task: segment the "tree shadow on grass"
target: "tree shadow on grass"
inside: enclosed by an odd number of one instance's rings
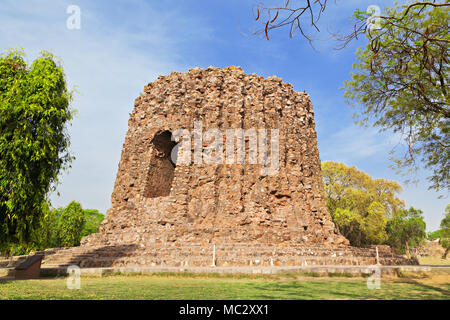
[[[366,281],[360,281],[351,282],[345,281],[331,282],[315,282],[315,281],[303,283],[298,281],[292,282],[269,283],[254,285],[249,285],[249,288],[255,289],[255,294],[251,298],[260,299],[280,299],[295,300],[299,299],[316,300],[332,299],[345,300],[363,300],[367,299],[372,300],[387,300],[406,299],[410,300],[423,299],[450,299],[450,291],[440,287],[428,285],[414,281],[403,282],[410,285],[406,288],[400,284],[390,283],[381,284],[381,288],[370,290],[366,287]]]
[[[445,285],[449,288],[449,290],[442,288],[438,286],[434,286],[423,283],[416,280],[408,280],[407,283],[415,284],[414,285],[419,288],[415,288],[415,290],[426,292],[432,291],[441,293],[442,295],[446,296],[447,299],[450,299],[450,282]]]
[[[12,277],[8,277],[4,276],[6,277],[0,277],[0,285],[1,285],[5,284],[12,280],[14,280],[14,278]]]
[[[301,299],[308,300],[317,300],[328,299],[330,296],[330,290],[331,288],[322,282],[309,281],[305,283],[300,281],[289,281],[287,282],[269,282],[262,284],[254,285],[256,284],[249,284],[248,287],[257,291],[251,298],[258,299],[268,299],[297,300]]]

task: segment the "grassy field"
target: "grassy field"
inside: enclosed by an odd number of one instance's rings
[[[450,265],[450,255],[445,259],[443,259],[439,257],[422,257],[418,259],[420,264],[423,265]]]
[[[367,285],[367,280],[363,278],[307,277],[270,277],[236,276],[178,275],[155,275],[151,276],[118,276],[96,277],[81,277],[81,290],[67,290],[65,278],[13,281],[0,281],[0,299],[154,299],[158,300],[173,299],[205,299],[214,300],[247,299],[358,299],[450,299],[450,283],[449,276],[433,276],[433,278],[414,279],[394,278],[389,279],[381,278],[381,289],[368,290]]]

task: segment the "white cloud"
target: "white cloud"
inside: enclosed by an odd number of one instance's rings
[[[389,135],[378,132],[378,130],[373,128],[362,128],[352,124],[351,126],[345,127],[334,133],[328,136],[322,144],[322,157],[332,159],[343,162],[356,161],[376,155],[381,155],[388,157],[388,153],[397,145],[400,140],[400,136]]]

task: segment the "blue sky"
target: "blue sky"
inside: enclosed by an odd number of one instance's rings
[[[295,90],[309,92],[314,108],[320,155],[322,160],[333,160],[356,166],[376,178],[385,178],[402,182],[406,179],[390,169],[389,151],[399,142],[399,138],[389,133],[379,134],[376,129],[356,127],[351,117],[353,111],[344,103],[342,85],[349,78],[356,48],[363,43],[363,39],[340,51],[333,50],[333,41],[317,41],[315,51],[298,34],[290,40],[287,28],[271,32],[269,42],[260,36],[250,36],[253,30],[262,27],[253,20],[252,9],[258,0],[171,0],[68,1],[56,0],[0,0],[0,48],[3,52],[8,48],[22,46],[30,62],[43,50],[50,51],[63,60],[70,86],[78,90],[73,105],[79,112],[70,129],[71,148],[76,157],[71,170],[61,176],[60,195],[51,195],[53,206],[62,206],[73,200],[80,201],[84,208],[96,208],[103,212],[108,209],[128,120],[136,98],[141,92],[145,84],[154,80],[161,74],[168,74],[172,71],[186,72],[190,68],[211,66],[224,67],[232,65],[241,66],[247,74],[256,73],[265,77],[276,75],[294,86]],[[449,198],[439,199],[436,192],[427,190],[426,170],[416,173],[421,182],[417,185],[405,185],[400,196],[408,205],[423,209],[428,231],[437,229]],[[320,34],[320,38],[328,38],[327,29],[345,31],[351,26],[349,18],[356,7],[365,10],[369,5],[390,6],[394,1],[338,0],[336,6],[332,0],[319,25],[324,32]],[[65,26],[69,15],[65,12],[69,5],[78,5],[81,10],[81,30],[70,30]],[[266,6],[278,5],[282,1],[265,1]]]

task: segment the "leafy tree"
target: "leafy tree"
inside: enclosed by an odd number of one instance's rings
[[[43,208],[47,193],[54,187],[61,170],[68,167],[72,159],[68,150],[69,144],[69,138],[65,129],[73,116],[73,112],[69,106],[72,97],[67,88],[65,75],[61,66],[50,53],[44,52],[29,67],[24,59],[24,53],[20,51],[11,51],[0,56],[0,224],[2,232],[0,234],[0,247],[4,248],[13,243],[21,244],[30,242],[33,230],[38,228],[44,215]]]
[[[402,210],[398,212],[389,220],[388,220],[386,228],[388,237],[388,244],[402,252],[405,252],[409,255],[410,248],[419,246],[426,237],[426,225],[423,218],[421,210],[411,207],[407,210]]]
[[[441,222],[440,226],[441,228],[441,237],[440,242],[441,244],[446,250],[443,256],[443,259],[447,259],[446,258],[450,249],[450,205],[447,205],[445,212],[445,216]]]
[[[63,208],[53,209],[54,221],[51,234],[56,236],[52,236],[51,246],[47,247],[65,247],[78,246],[82,238],[90,234],[98,232],[100,224],[104,218],[104,215],[97,210],[93,209],[87,209],[83,210],[81,204],[73,200],[70,204]]]
[[[391,7],[386,8],[376,21],[371,18],[373,13],[356,9],[353,16],[355,22],[351,32],[343,35],[333,34],[333,38],[339,41],[338,49],[344,48],[352,41],[362,36],[367,37],[367,46],[357,50],[357,60],[351,80],[345,82],[345,96],[350,104],[357,104],[361,108],[355,115],[361,125],[372,125],[382,130],[388,130],[400,134],[405,144],[404,155],[393,158],[395,166],[400,172],[415,171],[422,165],[431,170],[430,187],[438,191],[450,188],[449,160],[450,140],[449,131],[450,127],[449,88],[448,77],[449,73],[448,54],[450,39],[448,20],[450,4],[448,0],[432,1],[411,1],[400,5],[396,3]],[[253,34],[264,34],[269,41],[269,31],[278,28],[289,27],[291,38],[296,30],[312,45],[314,38],[314,33],[319,32],[319,20],[331,3],[327,0],[315,1],[306,0],[295,2],[287,0],[283,5],[276,7],[266,7],[262,4],[258,5],[255,11],[255,19],[264,26]]]
[[[398,6],[393,8],[386,8],[387,14],[391,19],[381,20],[381,29],[366,33],[368,40],[367,47],[358,49],[357,56],[358,62],[354,66],[351,80],[345,83],[345,96],[349,102],[355,102],[362,108],[356,115],[362,125],[372,124],[382,130],[390,130],[401,135],[406,147],[404,156],[394,159],[396,168],[403,172],[407,168],[416,170],[419,166],[417,159],[433,172],[430,178],[431,188],[438,190],[450,189],[450,177],[449,173],[450,161],[450,100],[448,80],[449,69],[448,60],[448,47],[450,40],[448,32],[448,10],[437,8]]]
[[[429,232],[427,235],[427,239],[432,240],[436,239],[440,239],[442,237],[441,232],[441,230],[435,230],[437,231]]]
[[[86,209],[84,210],[85,220],[85,224],[81,234],[82,237],[86,236],[93,233],[97,233],[99,231],[99,227],[104,218],[104,215],[97,210],[95,209]]]
[[[56,225],[56,219],[55,210],[51,209],[48,202],[44,202],[43,207],[43,216],[41,220],[38,228],[33,231],[32,238],[32,243],[26,247],[30,250],[28,251],[37,250],[43,250],[47,248],[51,248],[55,246],[56,242],[57,232],[55,225]]]
[[[15,255],[23,255],[28,254],[32,251],[41,250],[57,246],[56,245],[55,209],[50,209],[48,201],[44,201],[42,205],[42,217],[40,220],[39,224],[32,232],[30,236],[30,241],[27,243],[10,243],[10,244],[5,251]]]
[[[373,202],[369,207],[366,215],[362,215],[348,209],[337,208],[332,217],[339,230],[350,242],[353,246],[361,246],[369,244],[380,244],[387,240],[387,237],[385,229],[386,227],[385,208],[377,202]]]
[[[43,216],[38,227],[33,230],[30,242],[21,244],[10,244],[6,251],[11,252],[17,255],[29,254],[31,251],[44,250],[48,248],[69,247],[79,245],[82,238],[90,234],[98,232],[100,224],[105,216],[97,210],[93,209],[87,209],[83,210],[80,204],[73,200],[68,206],[55,209],[50,207],[47,202],[43,202]]]
[[[374,179],[369,175],[359,170],[355,167],[350,167],[342,163],[330,161],[326,161],[322,163],[322,175],[325,189],[327,205],[330,213],[335,212],[336,208],[349,209],[361,215],[367,213],[371,204],[375,202],[384,207],[385,215],[388,217],[404,206],[404,202],[397,197],[397,193],[401,192],[402,188],[397,182],[384,179]]]
[[[370,204],[367,213],[363,221],[363,229],[365,237],[365,242],[373,244],[379,244],[383,243],[387,240],[386,227],[387,220],[385,216],[385,207],[377,202],[375,201]]]
[[[362,216],[347,209],[337,208],[332,214],[333,221],[336,225],[340,233],[348,239],[352,245],[360,245],[362,241],[363,233],[362,228],[363,222]]]
[[[396,182],[383,179],[373,179],[367,174],[359,170],[355,167],[349,167],[342,163],[327,161],[322,163],[322,173],[326,197],[326,201],[328,209],[335,223],[339,230],[350,242],[353,246],[361,246],[369,244],[380,244],[387,240],[386,227],[386,219],[392,216],[398,211],[402,209],[404,205],[403,201],[397,198],[396,193],[401,192],[401,186]]]
[[[83,230],[85,226],[86,218],[81,205],[75,201],[71,201],[67,207],[63,208],[58,208],[55,213],[56,219],[56,231],[57,247],[67,247],[78,246],[82,237]]]

